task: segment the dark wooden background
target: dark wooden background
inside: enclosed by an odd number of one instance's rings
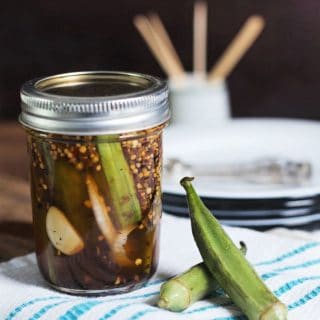
[[[0,117],[15,120],[19,111],[19,102],[18,91],[22,82],[34,77],[69,71],[100,69],[116,69],[137,71],[164,76],[132,24],[132,18],[135,14],[155,10],[161,15],[171,35],[186,68],[190,70],[192,66],[192,18],[193,0],[164,0],[160,1],[144,0],[70,0],[66,1],[40,0],[2,0],[0,6],[1,27],[0,32]],[[208,58],[210,67],[232,38],[246,18],[253,13],[259,13],[266,17],[267,25],[264,34],[229,78],[229,83],[234,116],[270,116],[307,118],[320,119],[320,77],[320,2],[316,0],[303,1],[299,0],[266,1],[252,0],[209,0],[209,39]]]
[[[32,251],[33,247],[31,218],[31,203],[29,185],[27,181],[28,172],[28,159],[26,151],[26,139],[25,134],[19,125],[12,123],[8,123],[2,122],[0,126],[0,147],[2,154],[0,158],[0,262],[16,256],[25,254]]]

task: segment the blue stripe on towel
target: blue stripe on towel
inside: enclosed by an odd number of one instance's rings
[[[155,312],[158,310],[150,308],[148,309],[146,309],[138,312],[133,315],[129,318],[127,319],[130,320],[137,320],[141,318],[145,315],[149,313]]]
[[[279,297],[286,293],[290,291],[295,287],[307,281],[318,280],[320,280],[320,276],[312,276],[308,277],[304,277],[293,280],[286,283],[273,292],[278,297]]]
[[[281,262],[287,259],[295,256],[320,245],[320,242],[310,242],[291,251],[283,254],[280,256],[274,259],[265,261],[255,264],[255,266],[269,265],[272,264],[279,262]]]
[[[58,318],[60,320],[75,320],[89,311],[95,306],[103,303],[103,301],[95,300],[90,300],[76,305],[71,308]]]
[[[304,268],[319,264],[320,263],[320,259],[314,259],[316,260],[312,260],[301,263],[296,265],[283,267],[281,268],[276,269],[275,271],[279,271],[281,272],[289,270],[293,270],[297,269]]]
[[[35,320],[39,319],[46,313],[53,308],[57,306],[65,303],[70,302],[70,299],[66,299],[68,300],[61,301],[51,304],[49,304],[45,306],[42,308],[32,316],[28,319],[31,320]]]
[[[133,304],[121,304],[123,305],[119,305],[112,309],[108,311],[109,312],[105,314],[98,320],[104,320],[108,319],[112,317],[117,313],[123,309]]]
[[[301,298],[297,300],[289,305],[288,304],[288,309],[291,310],[299,307],[305,304],[311,300],[317,297],[320,293],[320,286],[318,286],[311,291],[306,294]]]
[[[317,260],[311,260],[300,264],[288,266],[281,268],[276,269],[270,272],[262,274],[261,277],[264,280],[266,280],[276,276],[280,274],[285,271],[300,269],[302,269],[313,266],[319,264],[320,264],[320,259],[315,259]]]
[[[38,302],[41,302],[49,300],[60,299],[65,299],[65,297],[59,296],[48,296],[50,297],[36,298],[34,299],[26,302],[20,305],[10,312],[8,316],[4,319],[6,320],[10,320],[12,319],[25,308],[34,304]]]

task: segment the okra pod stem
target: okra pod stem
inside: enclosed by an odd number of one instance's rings
[[[133,225],[141,220],[141,210],[139,200],[136,193],[134,180],[127,162],[123,153],[121,143],[116,141],[106,141],[104,136],[99,136],[97,144],[101,160],[101,163],[108,185],[113,208],[115,213],[114,216],[115,222],[120,229],[122,229],[130,225]]]
[[[197,194],[191,183],[193,178],[184,177],[180,182],[186,191],[191,220],[192,230],[193,235],[204,261],[208,269],[219,284],[234,302],[244,313],[250,320],[287,320],[287,309],[285,305],[279,301],[267,287],[244,256],[240,253],[238,249],[223,229],[218,221],[206,207]]]
[[[158,304],[161,308],[176,312],[180,312],[186,309],[193,303],[205,297],[219,288],[219,285],[203,262],[192,267],[185,272],[165,282],[160,289],[160,298]],[[246,245],[242,242],[240,242],[242,254],[246,254]]]

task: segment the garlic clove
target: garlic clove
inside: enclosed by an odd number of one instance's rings
[[[105,238],[108,243],[112,243],[115,239],[117,235],[117,233],[114,226],[110,216],[110,208],[107,207],[103,198],[98,191],[98,187],[95,181],[91,175],[87,175],[86,182],[88,192],[94,216],[97,224],[101,232]]]
[[[58,250],[67,255],[72,255],[77,253],[81,251],[84,247],[84,243],[82,239],[78,233],[66,217],[62,211],[52,205],[47,212],[46,221],[46,228],[47,234],[53,246]]]

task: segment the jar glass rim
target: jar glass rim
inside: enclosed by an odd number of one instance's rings
[[[166,83],[157,77],[139,73],[116,71],[80,71],[76,72],[65,73],[44,77],[39,77],[28,81],[23,84],[21,88],[21,94],[27,94],[40,97],[60,100],[76,100],[85,102],[89,102],[91,100],[106,100],[104,99],[114,100],[133,97],[149,94],[165,87]],[[112,94],[112,92],[107,95],[105,94],[90,94],[86,96],[80,91],[76,94],[75,91],[70,90],[70,94],[66,94],[66,89],[68,88],[79,87],[79,84],[84,84],[88,85],[96,83],[105,80],[105,84],[109,81],[118,81],[118,84],[128,84],[131,80],[131,87],[135,87],[138,90],[133,90],[129,93],[125,91],[119,94]],[[63,89],[59,94],[58,88]]]

